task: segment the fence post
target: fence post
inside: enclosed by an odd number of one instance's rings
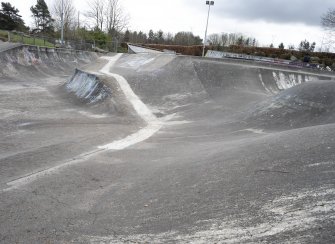
[[[11,38],[10,31],[8,31],[8,42],[11,42]]]
[[[24,39],[22,33],[21,35],[21,41],[23,45],[24,43]]]
[[[43,37],[44,45],[45,47],[46,45],[45,36]]]
[[[36,45],[36,42],[35,37],[34,35],[33,41],[33,45]]]

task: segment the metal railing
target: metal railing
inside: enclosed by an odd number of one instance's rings
[[[57,48],[62,48],[80,50],[90,51],[107,52],[116,52],[120,51],[121,47],[121,43],[116,39],[113,41],[89,40],[79,39],[68,39],[64,40],[63,46],[60,39],[44,35],[37,35],[27,34],[22,32],[12,31],[4,31],[0,30],[2,38],[6,37],[8,42],[17,43],[21,43],[27,45],[32,45]]]

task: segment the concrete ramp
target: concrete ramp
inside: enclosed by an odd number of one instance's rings
[[[162,53],[161,51],[149,48],[145,48],[140,46],[136,46],[134,45],[128,44],[128,53],[136,54],[145,53],[153,53],[157,54]]]
[[[14,48],[17,47],[21,46],[23,44],[17,43],[4,42],[0,41],[0,52],[3,52]]]
[[[111,89],[104,84],[99,78],[98,76],[76,69],[74,74],[69,81],[65,85],[67,91],[75,94],[78,98],[87,103],[92,104],[100,102],[104,100],[112,95]]]
[[[57,76],[61,72],[65,73],[71,70],[71,72],[78,66],[92,62],[98,58],[98,54],[91,52],[80,51],[65,49],[58,49],[33,46],[21,45],[20,46],[9,49],[0,53],[0,64],[2,68],[0,71],[0,76],[13,77],[20,76],[29,78],[33,76],[44,76],[53,75]]]
[[[154,71],[158,70],[172,61],[176,58],[176,55],[170,54],[160,54],[140,53],[142,54],[132,55],[123,55],[123,56],[119,61],[117,65],[117,67],[138,71]]]
[[[112,116],[110,115],[132,118],[136,118],[140,119],[123,93],[115,78],[108,76],[101,72],[92,72],[90,66],[86,66],[86,70],[75,69],[74,73],[66,82],[62,87],[62,91],[66,97],[68,94],[71,100],[76,103],[80,103],[84,107],[95,113],[98,118],[100,113],[106,116]]]
[[[188,57],[155,55],[139,54],[141,55],[127,55],[123,57],[114,65],[113,69],[117,72],[122,73],[128,79],[136,93],[143,97],[144,101],[164,113],[169,109],[182,106],[197,101],[204,103],[207,101],[215,102],[218,106],[234,111],[231,115],[244,113],[249,113],[249,107],[255,106],[263,101],[267,101],[272,97],[287,89],[306,83],[315,82],[321,80],[334,80],[334,76],[330,73],[323,73],[284,68],[280,66],[260,65],[250,62],[214,61]],[[328,90],[320,83],[320,87],[319,92]]]
[[[247,121],[257,127],[271,129],[289,129],[320,125],[324,124],[335,123],[335,81],[320,81],[304,83],[288,89],[256,105],[254,110],[249,111]]]

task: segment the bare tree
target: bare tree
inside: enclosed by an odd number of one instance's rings
[[[327,13],[324,14],[321,18],[321,22],[326,31],[326,36],[324,37],[323,44],[325,43],[326,45],[333,46],[331,45],[335,44],[335,9],[329,9]]]
[[[71,29],[75,28],[76,22],[76,10],[73,4],[73,0],[63,0],[64,12],[64,31],[65,37],[69,37],[69,32],[70,34]],[[61,29],[61,25],[62,5],[62,0],[55,0],[54,4],[52,8],[52,13],[55,20],[55,27],[58,31],[59,30]]]
[[[229,37],[227,33],[221,33],[220,40],[221,38],[221,43],[223,47],[227,45]]]
[[[216,46],[220,46],[221,42],[219,34],[212,34],[210,35],[209,35],[208,39],[211,44],[211,45]]]
[[[211,34],[208,38],[209,41],[211,45],[215,47],[215,49],[219,51],[221,50],[222,42],[220,34]]]
[[[129,18],[128,16],[123,13],[123,10],[119,2],[119,0],[107,0],[107,8],[106,8],[104,13],[106,22],[106,31],[113,36],[116,36],[121,32],[128,26]]]
[[[105,6],[105,1],[103,0],[90,0],[88,3],[89,7],[90,6],[89,10],[85,13],[85,16],[91,19],[92,19],[95,24],[95,27],[100,29],[102,32],[103,28],[103,26],[105,19],[104,13],[105,14],[104,8]]]
[[[335,9],[329,9],[328,12],[321,17],[321,22],[324,28],[329,29],[335,31]]]
[[[240,35],[235,33],[230,33],[228,37],[228,45],[236,45],[237,43],[237,41]]]
[[[140,43],[146,43],[147,41],[147,35],[141,31],[138,33],[138,37],[137,41]]]
[[[168,32],[169,33],[165,33],[164,36],[165,43],[169,45],[173,44],[174,35],[172,33]]]
[[[114,37],[118,37],[121,32],[125,30],[128,25],[129,17],[126,15],[124,13],[119,0],[89,0],[89,4],[90,8],[85,15],[95,23],[95,27],[99,29],[100,31],[104,31]]]
[[[174,43],[177,45],[200,45],[202,43],[202,39],[198,36],[193,36],[195,35],[191,32],[187,32],[183,31],[177,33],[174,38]]]

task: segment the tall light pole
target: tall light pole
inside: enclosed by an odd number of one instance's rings
[[[207,36],[208,23],[209,21],[210,7],[214,5],[214,1],[206,1],[206,5],[209,5],[208,10],[207,23],[206,25],[205,36],[203,44],[203,50],[202,55],[204,58],[205,54],[205,48]]]
[[[64,42],[64,5],[63,0],[61,2],[62,6],[61,7],[61,45],[63,48]]]

